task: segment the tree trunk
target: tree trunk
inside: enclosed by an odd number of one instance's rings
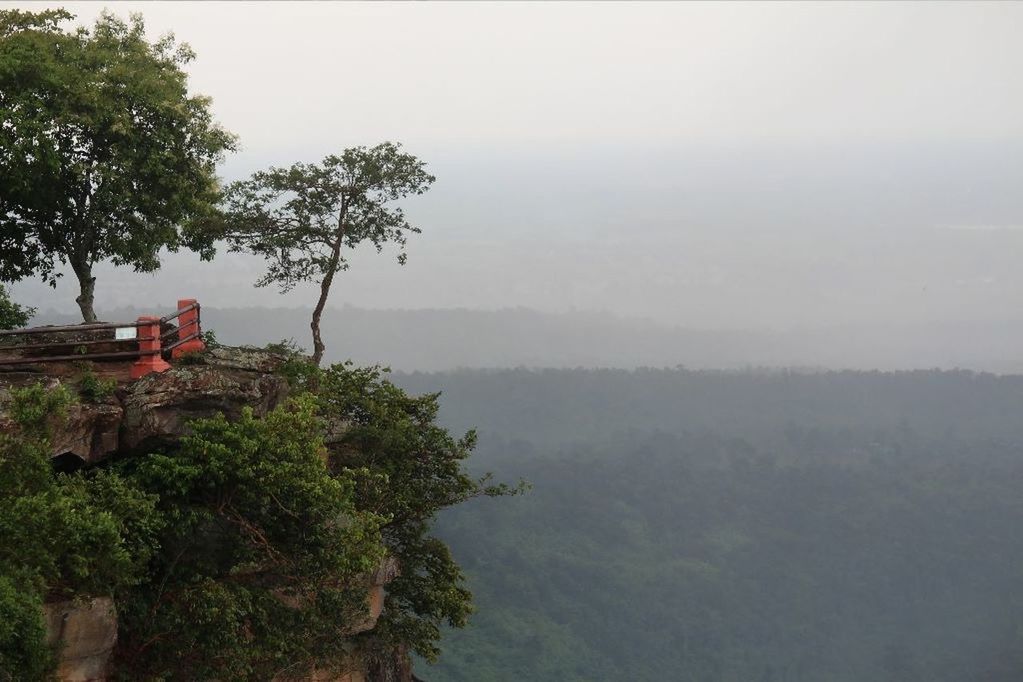
[[[75,299],[80,308],[85,323],[92,323],[98,321],[93,306],[94,302],[95,278],[92,274],[92,267],[90,263],[85,262],[73,263],[71,265],[79,281],[80,287],[80,295]]]
[[[324,351],[326,347],[322,340],[320,330],[320,321],[329,291],[329,285],[328,280],[332,277],[328,275],[321,284],[321,292],[317,304],[314,309],[311,322],[311,328],[314,346],[313,361],[317,366],[320,364]]]
[[[313,362],[318,366],[321,362],[325,347],[321,337],[320,328],[320,321],[329,293],[332,282],[340,259],[341,239],[339,238],[335,244],[328,265],[328,269],[320,285],[321,291],[312,315],[311,326],[314,347]]]

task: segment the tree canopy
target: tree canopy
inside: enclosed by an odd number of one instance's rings
[[[5,287],[0,286],[0,329],[12,329],[26,326],[35,312],[34,308],[23,306],[11,300],[8,292]]]
[[[276,284],[286,292],[302,281],[319,284],[320,292],[311,320],[315,362],[319,364],[325,349],[320,332],[320,321],[335,275],[350,265],[344,251],[366,242],[373,244],[379,252],[389,242],[401,246],[398,261],[404,264],[407,235],[422,231],[408,222],[401,207],[394,205],[396,200],[425,193],[436,179],[425,170],[425,163],[412,155],[402,152],[399,144],[387,142],[369,148],[361,146],[347,149],[339,155],[329,155],[318,164],[297,163],[288,168],[273,167],[253,174],[249,179],[232,183],[225,191],[223,231],[218,234],[227,238],[233,250],[253,253],[267,258],[267,270],[256,286]]]
[[[1022,593],[1023,509],[1018,503],[1023,470],[1023,377],[955,371],[856,372],[528,369],[396,374],[393,379],[408,391],[443,390],[442,422],[454,431],[473,423],[481,435],[470,466],[533,481],[530,499],[460,506],[443,513],[432,532],[447,543],[465,572],[478,609],[469,629],[445,632],[440,663],[419,673],[432,682],[616,680],[702,682],[1009,682],[1023,679]]]
[[[365,616],[365,592],[359,577],[374,570],[383,554],[377,514],[356,509],[354,495],[356,471],[329,472],[324,462],[323,427],[312,399],[295,399],[260,420],[247,411],[233,424],[221,416],[193,423],[193,432],[175,448],[126,462],[121,468],[125,476],[159,499],[158,511],[167,522],[159,539],[160,551],[149,565],[148,579],[118,604],[122,619],[118,669],[133,679],[283,679],[314,669],[333,669],[344,664],[345,648],[338,644],[348,626]]]
[[[68,599],[83,595],[118,595],[143,579],[145,568],[155,549],[153,542],[161,521],[154,515],[155,495],[151,497],[114,472],[97,472],[88,476],[54,475],[49,462],[49,434],[61,426],[72,396],[65,388],[47,390],[40,385],[12,391],[4,410],[9,421],[0,435],[0,680],[44,680],[53,662],[52,653],[45,644],[42,605],[45,598]]]
[[[456,439],[436,423],[436,395],[410,396],[384,378],[378,368],[320,367],[295,354],[280,371],[291,383],[291,398],[260,419],[249,409],[233,422],[220,415],[190,422],[188,435],[145,451],[127,452],[99,465],[56,475],[50,466],[49,434],[60,427],[73,396],[64,388],[49,390],[39,385],[14,391],[3,406],[9,424],[0,435],[0,680],[45,680],[54,660],[44,641],[41,606],[46,598],[114,597],[120,629],[112,666],[115,679],[307,679],[310,673],[341,673],[356,646],[363,661],[385,661],[410,649],[434,659],[443,624],[463,626],[473,606],[461,572],[443,543],[430,533],[438,511],[475,497],[514,491],[468,475],[463,466],[475,442],[473,433]],[[388,585],[384,612],[372,630],[354,635],[366,616],[367,578],[387,556],[399,573]]]
[[[379,368],[357,368],[336,364],[314,372],[310,385],[323,414],[331,421],[349,424],[346,432],[331,448],[330,466],[334,470],[365,470],[383,475],[365,478],[355,489],[358,507],[387,517],[381,529],[383,542],[402,567],[399,575],[388,587],[386,610],[376,628],[365,636],[369,645],[382,650],[404,645],[430,660],[437,660],[442,626],[465,627],[472,610],[472,595],[466,587],[462,571],[452,557],[446,544],[431,533],[438,512],[478,497],[513,495],[525,491],[526,485],[493,484],[489,474],[474,479],[463,467],[476,444],[476,433],[470,430],[458,439],[437,423],[439,393],[412,396],[385,378]]]
[[[126,22],[104,11],[93,27],[63,31],[60,25],[74,17],[61,9],[35,13],[7,9],[0,13],[0,281],[15,281],[35,275],[54,285],[62,266],[69,265],[81,284],[78,300],[84,321],[95,321],[93,265],[106,260],[147,273],[160,267],[160,249],[194,248],[209,257],[213,243],[183,226],[208,212],[218,196],[214,166],[235,144],[234,137],[213,120],[209,97],[189,94],[185,66],[195,54],[170,34],[149,43],[140,14]]]

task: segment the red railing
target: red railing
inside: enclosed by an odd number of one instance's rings
[[[0,356],[0,365],[21,365],[45,362],[85,360],[116,360],[136,358],[131,370],[131,378],[138,378],[152,372],[162,372],[171,367],[164,358],[175,359],[186,353],[205,349],[202,339],[200,304],[194,299],[178,300],[178,307],[175,312],[163,317],[143,316],[133,322],[88,324],[40,327],[0,331],[0,339],[11,337],[29,337],[75,335],[89,338],[60,338],[34,343],[0,345],[0,352],[42,351],[73,346],[74,354],[31,354],[4,358]],[[137,344],[135,349],[124,351],[103,349],[129,343]],[[161,333],[162,328],[173,320],[179,320],[176,327]],[[114,331],[114,338],[91,338],[97,334],[102,335],[108,331]],[[90,352],[91,347],[98,348],[98,352]]]

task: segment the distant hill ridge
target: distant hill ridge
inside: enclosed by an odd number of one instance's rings
[[[999,320],[974,323],[920,324],[881,328],[843,328],[785,331],[702,330],[662,325],[650,320],[624,318],[601,312],[546,313],[524,308],[489,310],[450,309],[376,310],[348,307],[327,309],[323,322],[327,361],[350,359],[359,364],[381,363],[405,371],[438,371],[457,368],[548,367],[672,367],[707,368],[792,367],[842,369],[884,369],[962,368],[1000,373],[1023,373],[1023,355],[1018,351],[1023,337],[1023,320]],[[309,346],[308,331],[309,309],[248,307],[228,308],[204,307],[203,327],[214,330],[222,343],[261,345],[294,337],[299,346]],[[106,320],[127,320],[174,306],[170,304],[147,310],[120,308],[99,312]],[[76,316],[48,311],[36,316],[36,324],[76,322]]]

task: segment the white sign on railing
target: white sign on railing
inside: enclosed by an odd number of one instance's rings
[[[115,340],[126,340],[135,339],[137,336],[137,329],[134,327],[120,327],[115,329]]]

